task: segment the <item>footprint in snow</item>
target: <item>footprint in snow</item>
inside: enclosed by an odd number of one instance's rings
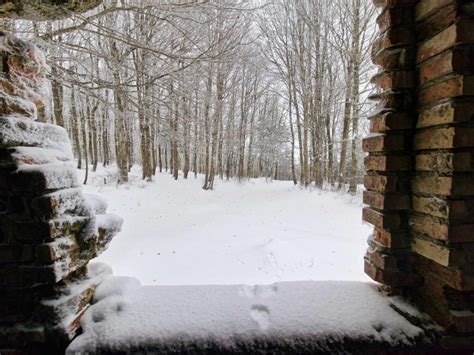
[[[263,305],[258,304],[251,307],[250,316],[257,324],[260,330],[265,331],[269,329],[271,323],[270,318],[270,312],[268,308],[264,305]]]

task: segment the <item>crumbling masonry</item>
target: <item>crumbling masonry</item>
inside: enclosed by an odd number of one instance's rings
[[[14,349],[21,352],[50,354],[63,350],[76,333],[81,315],[89,304],[95,288],[106,270],[88,270],[87,263],[105,248],[113,236],[120,229],[121,219],[116,216],[105,215],[106,204],[98,198],[86,198],[82,193],[77,180],[71,146],[65,128],[35,121],[37,109],[43,105],[47,68],[41,53],[36,48],[0,31],[0,353]]]
[[[363,219],[374,225],[374,232],[370,239],[365,261],[366,273],[389,289],[409,297],[450,332],[460,335],[474,348],[474,203],[474,78],[474,2],[465,0],[374,0],[380,11],[377,21],[380,34],[373,46],[372,61],[382,69],[372,80],[381,90],[374,98],[379,101],[377,112],[370,117],[372,134],[363,141],[363,149],[367,152],[364,201]],[[455,338],[446,338],[445,342],[454,342]]]

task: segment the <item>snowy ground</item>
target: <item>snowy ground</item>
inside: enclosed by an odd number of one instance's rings
[[[314,189],[304,190],[293,186],[292,182],[268,182],[263,179],[253,180],[240,183],[236,181],[224,182],[217,180],[213,191],[201,190],[202,177],[174,181],[169,174],[158,174],[152,183],[140,180],[140,169],[133,170],[128,184],[120,186],[115,185],[112,170],[99,169],[98,173],[93,173],[84,189],[88,193],[100,194],[109,201],[109,212],[116,213],[124,218],[123,230],[112,242],[109,249],[97,259],[111,265],[115,274],[136,277],[145,285],[253,284],[268,284],[279,281],[310,280],[346,280],[369,281],[363,272],[363,255],[366,248],[366,239],[372,229],[361,221],[361,196],[350,197],[346,194]]]

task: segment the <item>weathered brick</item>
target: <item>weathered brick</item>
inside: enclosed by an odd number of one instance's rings
[[[418,119],[417,126],[419,128],[458,122],[466,122],[472,120],[474,117],[474,104],[468,101],[461,101],[449,100],[451,101],[440,103],[421,112]]]
[[[410,195],[401,195],[391,194],[387,195],[371,191],[364,191],[363,196],[363,203],[371,206],[380,210],[402,210],[410,208],[411,204]]]
[[[59,259],[69,257],[67,256],[75,257],[79,256],[80,247],[76,240],[75,236],[71,235],[58,238],[54,241],[49,243],[42,244],[37,246],[36,252],[38,259],[41,263],[48,264]]]
[[[382,93],[369,96],[370,100],[378,101],[377,110],[384,110],[389,109],[397,111],[411,111],[413,108],[413,101],[411,96],[404,91],[396,91],[388,90]]]
[[[464,18],[455,23],[425,42],[418,46],[418,50],[416,58],[417,64],[440,53],[450,48],[454,47],[454,45],[461,43],[474,43],[474,23],[470,20]]]
[[[418,101],[420,105],[426,105],[441,100],[454,97],[467,96],[474,95],[474,77],[468,76],[453,75],[446,78],[441,81],[432,84],[420,90],[418,97]]]
[[[368,152],[389,151],[387,150],[393,151],[402,150],[406,148],[405,136],[401,135],[374,135],[363,139],[362,146],[364,152]]]
[[[409,185],[408,181],[397,176],[369,175],[364,175],[364,185],[368,190],[372,190],[386,193],[393,192],[401,192],[401,193],[409,191]]]
[[[75,188],[65,189],[56,192],[50,193],[33,199],[31,202],[31,206],[35,216],[43,218],[51,218],[58,217],[64,214],[73,214],[92,217],[93,215],[93,210],[85,200],[81,189]]]
[[[450,205],[451,201],[438,198],[417,196],[415,195],[412,199],[413,210],[424,214],[428,214],[436,217],[443,218],[447,218],[451,217],[450,209]]]
[[[375,281],[380,283],[394,287],[414,287],[419,285],[423,282],[419,275],[397,271],[380,269],[366,259],[364,261],[364,269],[365,273]]]
[[[414,47],[408,46],[404,47],[398,47],[387,49],[382,49],[381,51],[379,47],[373,47],[371,54],[371,59],[373,63],[385,69],[414,70],[414,60],[416,53]]]
[[[386,7],[379,15],[376,20],[379,27],[379,32],[385,32],[388,28],[401,25],[408,26],[412,26],[414,22],[414,13],[413,8],[409,7]]]
[[[456,127],[450,127],[448,128],[444,128],[430,129],[419,131],[415,134],[414,141],[414,149],[439,149],[462,148],[467,148],[474,147],[474,128]]]
[[[446,6],[439,8],[425,21],[417,21],[416,27],[418,38],[423,39],[431,38],[437,34],[454,23],[457,15],[456,7],[453,1],[448,1],[449,3],[445,4]]]
[[[474,291],[474,278],[468,270],[473,267],[472,265],[459,268],[446,267],[420,255],[414,254],[413,263],[414,268],[422,275],[426,278],[429,278],[444,286],[448,286],[456,290],[463,291]],[[464,272],[465,269],[469,272]]]
[[[389,112],[374,116],[370,118],[370,128],[371,132],[378,133],[383,133],[392,130],[405,130],[413,128],[415,120],[416,115],[410,115],[404,112]]]
[[[370,242],[374,242],[384,247],[393,249],[397,249],[406,248],[409,244],[408,238],[407,236],[407,232],[403,230],[394,231],[390,231],[382,229],[374,228],[373,234],[370,237]]]
[[[413,231],[426,235],[428,237],[442,241],[457,243],[474,242],[474,224],[454,225],[450,225],[445,221],[425,215],[411,215],[409,221],[410,226]]]
[[[364,160],[364,165],[367,170],[382,171],[404,171],[412,169],[412,159],[410,156],[398,155],[377,155],[379,156],[372,155],[368,155]]]
[[[414,71],[392,70],[384,70],[375,75],[371,79],[371,83],[376,85],[380,87],[384,90],[391,89],[406,89],[413,88],[415,84],[415,78]]]
[[[402,228],[402,219],[399,213],[383,213],[372,209],[367,207],[363,208],[363,220],[371,224],[375,227],[381,229],[393,230],[397,230]]]
[[[441,265],[446,266],[454,267],[461,266],[466,263],[465,255],[462,250],[449,248],[447,246],[434,243],[426,239],[413,238],[411,246],[411,250],[416,253],[425,257]]]
[[[458,152],[452,153],[436,152],[429,154],[420,154],[416,156],[415,162],[415,167],[417,171],[431,171],[443,174],[457,172],[474,172],[474,152]]]
[[[397,258],[393,255],[384,254],[377,250],[373,250],[369,249],[366,253],[365,257],[369,262],[369,263],[374,265],[378,268],[381,269],[386,270],[390,269],[394,271],[398,271],[397,268]]]
[[[378,56],[380,52],[384,50],[391,49],[394,47],[405,46],[409,46],[415,44],[415,39],[413,35],[414,31],[410,28],[401,26],[399,27],[392,28],[379,36],[373,44],[372,49],[372,57]]]
[[[414,193],[427,194],[432,194],[455,197],[456,196],[474,195],[474,179],[470,176],[464,176],[418,176],[413,179],[411,185]]]

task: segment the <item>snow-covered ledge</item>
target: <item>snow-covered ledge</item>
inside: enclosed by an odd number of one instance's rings
[[[382,296],[375,284],[356,282],[335,282],[329,281],[285,282],[262,286],[227,285],[199,286],[141,286],[135,278],[111,276],[107,278],[97,289],[94,296],[94,303],[86,312],[81,321],[83,333],[75,339],[67,349],[67,354],[100,353],[279,353],[352,352],[373,353],[379,351],[401,351],[409,349],[428,350],[431,346],[437,330],[426,317],[398,298]]]

